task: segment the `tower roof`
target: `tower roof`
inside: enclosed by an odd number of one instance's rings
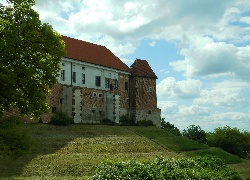
[[[65,43],[66,53],[65,57],[72,59],[89,63],[102,66],[111,68],[123,71],[130,72],[130,70],[128,66],[124,63],[117,57],[108,49],[104,46],[99,45],[76,39],[65,36],[60,37]]]
[[[150,66],[146,60],[136,59],[132,65],[131,66],[131,71],[130,71],[132,76],[147,77],[152,78],[156,78],[157,80],[157,77]]]

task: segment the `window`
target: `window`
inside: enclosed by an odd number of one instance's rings
[[[97,97],[97,93],[93,92],[93,97]]]
[[[150,86],[148,91],[149,91],[151,94],[153,90],[152,87],[151,88]]]
[[[109,88],[109,78],[105,78],[105,88]]]
[[[56,113],[56,107],[52,107],[52,113]]]
[[[96,76],[95,83],[96,86],[99,87],[101,86],[101,77],[100,76]]]
[[[82,70],[85,70],[85,67],[82,67]]]
[[[98,96],[100,98],[102,98],[102,93],[99,93]]]
[[[76,72],[73,72],[72,77],[73,84],[74,83],[76,83]]]
[[[125,82],[125,89],[127,92],[128,88],[128,82]]]
[[[62,66],[65,66],[65,63],[62,63]]]
[[[85,75],[86,74],[82,73],[82,84],[85,84]]]
[[[114,89],[118,89],[118,80],[116,79],[114,79]]]
[[[65,70],[61,70],[61,81],[65,81]]]

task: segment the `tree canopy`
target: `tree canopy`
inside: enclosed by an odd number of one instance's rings
[[[8,5],[4,6],[0,4],[0,93],[0,115],[11,108],[16,107],[20,110],[22,114],[34,116],[35,115],[39,115],[46,110],[48,107],[45,102],[49,92],[49,87],[56,83],[59,69],[60,71],[60,61],[65,52],[64,43],[61,39],[59,34],[47,23],[40,23],[39,14],[31,7],[35,4],[35,0],[8,0]]]

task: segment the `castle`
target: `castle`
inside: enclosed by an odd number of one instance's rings
[[[42,119],[46,121],[56,110],[61,110],[73,118],[75,123],[99,123],[102,119],[107,118],[114,122],[119,123],[119,117],[122,115],[129,115],[135,123],[142,120],[151,120],[155,125],[160,126],[161,112],[157,107],[156,88],[156,81],[157,77],[146,60],[136,59],[130,68],[125,64],[108,49],[104,46],[99,45],[71,38],[66,36],[61,37],[65,43],[66,49],[66,55],[62,58],[61,65],[61,71],[58,77],[58,83],[52,89],[51,94],[48,98],[48,101],[51,108],[50,113],[42,115]]]

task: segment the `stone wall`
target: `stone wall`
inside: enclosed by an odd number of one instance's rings
[[[130,114],[133,119],[134,123],[143,120],[149,120],[153,121],[155,125],[160,126],[161,111],[157,108],[156,87],[156,79],[154,78],[140,77],[134,77],[132,76],[130,80],[130,105],[131,109]]]
[[[121,114],[127,114],[129,111],[129,95],[128,90],[125,89],[125,82],[129,83],[129,79],[128,75],[119,72],[118,88],[115,88],[115,79],[109,79],[110,85],[110,89],[108,90],[99,89],[83,87],[66,85],[56,84],[51,91],[51,95],[48,97],[47,101],[50,106],[50,112],[42,115],[42,120],[45,122],[49,122],[51,117],[56,111],[61,110],[66,113],[73,118],[75,123],[99,123],[104,118],[108,118],[112,121],[119,123],[119,118]]]

